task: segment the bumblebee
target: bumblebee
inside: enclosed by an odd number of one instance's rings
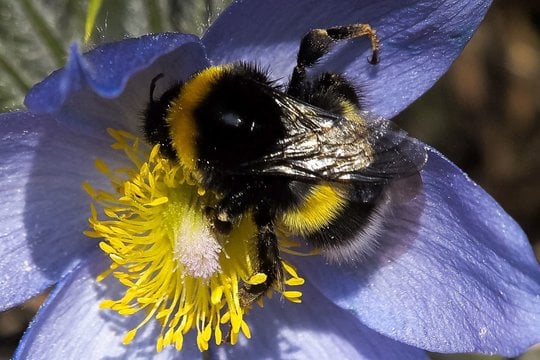
[[[310,30],[301,41],[296,63],[288,85],[280,87],[256,65],[242,62],[209,67],[195,74],[185,82],[173,86],[155,100],[153,95],[158,76],[152,81],[149,101],[144,116],[144,133],[150,144],[159,144],[163,154],[180,163],[204,187],[220,195],[217,207],[208,210],[208,216],[217,231],[226,234],[242,216],[251,216],[257,227],[256,244],[259,271],[267,275],[266,281],[257,285],[245,285],[242,291],[242,301],[247,307],[270,288],[281,286],[283,273],[276,234],[277,230],[301,237],[330,257],[339,261],[353,260],[369,246],[383,212],[385,190],[391,181],[417,173],[426,162],[427,156],[424,146],[388,121],[363,111],[359,92],[343,75],[331,72],[307,73],[339,41],[365,36],[371,40],[372,57],[367,61],[374,65],[379,62],[379,41],[373,29],[367,23]]]

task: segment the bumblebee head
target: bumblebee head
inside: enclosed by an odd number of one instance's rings
[[[171,144],[184,167],[195,174],[207,177],[232,173],[244,164],[260,158],[265,154],[275,150],[278,140],[284,136],[284,129],[280,119],[281,109],[272,96],[272,85],[264,73],[249,65],[242,63],[211,67],[196,74],[182,86],[176,98],[172,100],[167,115]]]

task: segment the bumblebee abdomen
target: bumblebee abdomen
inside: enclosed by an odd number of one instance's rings
[[[360,189],[356,186],[326,183],[321,183],[314,185],[308,185],[309,189],[301,194],[302,200],[295,205],[282,213],[279,219],[279,224],[289,235],[301,237],[314,247],[321,250],[330,260],[338,262],[347,262],[366,255],[376,246],[376,236],[386,214],[388,201],[384,195],[384,184],[371,184],[369,189]],[[366,201],[366,190],[371,194],[371,201]]]
[[[299,198],[295,205],[286,210],[281,214],[280,221],[287,231],[293,234],[307,236],[319,231],[329,225],[334,220],[339,217],[348,202],[348,190],[342,186],[334,186],[329,183],[321,183],[319,184],[304,184],[309,188],[300,193]]]

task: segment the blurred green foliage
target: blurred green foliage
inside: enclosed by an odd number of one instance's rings
[[[77,0],[22,0],[18,1],[0,0],[0,110],[5,111],[22,108],[24,95],[32,85],[41,80],[53,70],[62,66],[66,59],[66,50],[73,41],[83,44],[88,2]],[[83,48],[88,49],[102,43],[153,32],[176,31],[198,34],[202,34],[219,12],[228,4],[230,0],[143,0],[139,1],[127,0],[103,1],[95,20],[95,28]]]

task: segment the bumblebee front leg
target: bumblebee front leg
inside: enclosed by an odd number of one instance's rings
[[[371,42],[372,54],[371,59],[367,60],[374,65],[379,62],[379,53],[380,47],[379,40],[374,29],[368,24],[354,24],[350,25],[333,27],[326,29],[314,29],[308,32],[302,39],[297,57],[297,65],[295,66],[287,92],[290,95],[297,97],[302,97],[302,91],[305,87],[306,77],[306,68],[313,66],[323,56],[329,52],[332,45],[341,40],[345,40],[365,36],[369,36]]]
[[[238,222],[246,211],[250,208],[253,201],[253,189],[251,185],[245,185],[244,188],[232,190],[223,197],[216,207],[207,207],[205,210],[207,218],[212,222],[214,229],[223,234],[228,235],[232,229],[234,224]]]

